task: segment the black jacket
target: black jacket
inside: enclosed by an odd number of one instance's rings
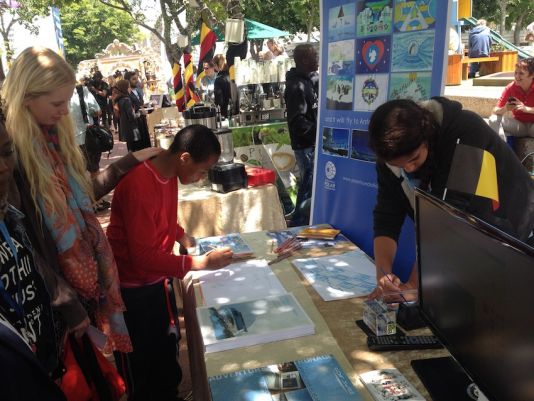
[[[486,150],[495,157],[500,205],[497,210],[493,211],[491,199],[464,193],[448,190],[445,198],[446,202],[479,218],[521,240],[525,241],[534,228],[534,182],[511,149],[484,121],[481,117],[471,111],[463,110],[460,103],[439,96],[424,105],[437,117],[440,127],[436,143],[431,147],[429,160],[425,164],[430,176],[429,192],[442,200],[447,181],[455,148],[458,140],[463,144]],[[378,195],[374,213],[374,236],[386,236],[397,240],[406,214],[413,219],[414,211],[402,187],[403,179],[396,176],[393,171],[383,162],[377,162]]]
[[[52,401],[66,401],[65,397],[61,391],[49,377],[33,353],[20,337],[4,324],[0,322],[0,370],[2,373],[0,376],[0,387],[3,401],[31,401],[35,400]]]
[[[227,71],[220,71],[217,76],[214,83],[214,100],[215,104],[219,106],[222,117],[228,117],[228,106],[230,105],[232,110],[230,111],[234,114],[236,114],[238,109],[237,100],[237,90],[235,87],[235,83],[232,82]]]
[[[292,149],[301,149],[315,146],[317,121],[318,99],[318,75],[314,73],[308,75],[300,72],[293,68],[286,73],[286,88],[284,94],[287,112],[287,119],[291,142]]]
[[[119,136],[130,142],[134,141],[134,129],[138,128],[138,120],[134,113],[134,105],[132,105],[132,95],[119,98],[117,102],[119,106]]]

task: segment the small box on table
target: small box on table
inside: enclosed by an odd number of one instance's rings
[[[378,336],[387,335],[391,335],[396,333],[396,311],[390,309],[386,303],[380,300],[367,300],[364,302],[363,319],[366,325]]]

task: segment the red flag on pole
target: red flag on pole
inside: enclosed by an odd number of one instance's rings
[[[179,111],[183,111],[185,108],[185,94],[183,86],[182,77],[182,71],[179,61],[178,63],[174,63],[173,68],[173,85],[175,96],[177,106]]]
[[[193,77],[193,73],[192,54],[184,52],[183,57],[184,61],[185,79],[185,86],[186,104],[187,109],[192,106],[200,100],[195,90],[195,85]]]
[[[203,69],[204,63],[212,60],[214,55],[216,42],[217,38],[215,32],[203,21],[201,21],[200,36],[200,52],[197,76],[196,83],[199,87],[201,79],[206,75]]]

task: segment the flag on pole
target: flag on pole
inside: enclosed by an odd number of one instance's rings
[[[62,33],[61,21],[60,16],[60,11],[58,7],[52,6],[51,9],[51,13],[53,20],[55,31],[56,36],[56,40],[58,47],[59,53],[64,59],[65,57],[65,50],[63,38]]]
[[[179,111],[184,111],[185,107],[185,94],[183,86],[182,75],[182,70],[179,62],[173,64],[173,70],[172,68],[173,78],[173,85],[175,96],[175,100]]]
[[[186,108],[190,107],[200,100],[195,90],[195,85],[193,77],[193,71],[192,54],[184,52],[183,56],[184,62],[185,87],[186,103]]]
[[[212,60],[214,55],[216,42],[217,38],[215,32],[202,20],[200,31],[200,52],[196,85],[199,86],[201,80],[205,75],[203,67],[204,63]]]
[[[495,157],[486,150],[463,144],[457,144],[454,154],[447,182],[447,189],[472,194],[490,199],[492,200],[493,212],[499,208],[499,196]]]

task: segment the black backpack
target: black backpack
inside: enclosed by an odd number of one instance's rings
[[[85,136],[85,145],[87,150],[93,152],[109,152],[113,149],[114,143],[113,135],[107,130],[96,123],[96,124],[90,126],[86,129]],[[83,94],[83,86],[80,85],[76,87],[80,102],[80,107],[83,119],[85,123],[89,123],[86,106]]]
[[[85,135],[85,145],[87,149],[92,152],[108,152],[112,150],[114,145],[114,140],[112,134],[107,130],[99,125],[92,125],[87,128]]]

